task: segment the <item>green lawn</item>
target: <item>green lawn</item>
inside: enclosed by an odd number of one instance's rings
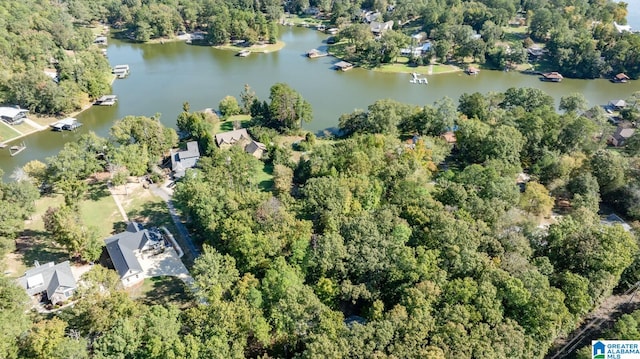
[[[21,134],[2,121],[0,121],[0,142],[3,142],[19,136],[21,135]]]
[[[251,115],[235,115],[231,116],[225,121],[218,122],[214,127],[214,134],[222,132],[233,131],[233,125],[235,121],[240,121],[242,128],[246,128],[251,121]]]
[[[416,73],[426,75],[447,73],[456,72],[462,71],[462,68],[454,65],[445,65],[439,64],[420,66],[415,67],[408,65],[405,63],[395,63],[393,64],[386,64],[374,69],[374,71],[380,72],[397,73]]]
[[[193,298],[190,292],[184,285],[180,279],[168,276],[161,276],[163,277],[146,278],[141,286],[130,290],[129,293],[131,297],[142,302],[147,305],[167,305],[172,304],[177,306],[181,309],[185,309],[194,304]]]
[[[274,183],[273,178],[273,169],[274,167],[272,163],[267,163],[263,162],[263,166],[255,175],[259,188],[264,191],[271,191]]]
[[[23,122],[23,123],[15,125],[13,125],[13,128],[18,131],[24,134],[32,132],[36,130],[37,129],[33,127],[25,122]]]
[[[95,227],[102,238],[108,237],[119,228],[123,220],[118,210],[115,202],[107,188],[106,184],[102,183],[96,183],[89,186],[89,194],[86,199],[80,205],[80,212],[84,224],[91,227]]]

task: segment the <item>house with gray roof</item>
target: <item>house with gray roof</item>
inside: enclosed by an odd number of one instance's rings
[[[17,107],[0,107],[0,119],[8,124],[14,125],[22,123],[26,117],[29,111],[25,109],[21,109]]]
[[[144,272],[139,259],[143,252],[151,248],[149,247],[158,243],[149,231],[142,228],[141,224],[134,222],[130,222],[125,231],[105,239],[106,248],[114,268],[118,272],[123,286],[127,287],[138,283],[144,280]]]
[[[187,150],[171,150],[170,153],[171,164],[171,168],[174,174],[174,177],[179,178],[184,176],[186,169],[195,167],[200,157],[200,153],[197,141],[191,141],[187,143]]]
[[[33,297],[42,294],[46,294],[46,300],[50,301],[54,305],[68,300],[74,293],[77,287],[77,284],[72,272],[69,261],[65,261],[56,265],[54,262],[49,262],[43,265],[39,265],[26,271],[23,277],[18,278],[18,284],[24,288],[29,296]]]
[[[380,22],[374,21],[370,22],[370,29],[375,36],[380,36],[385,32],[393,28],[394,23],[393,19],[389,21],[385,22]]]
[[[610,144],[616,147],[624,146],[626,141],[635,133],[635,129],[628,127],[618,126],[616,130],[609,140]]]

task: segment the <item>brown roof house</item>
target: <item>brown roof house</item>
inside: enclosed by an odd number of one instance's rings
[[[630,128],[626,128],[619,126],[611,137],[609,141],[610,144],[616,147],[620,147],[625,145],[626,140],[627,140],[634,134],[635,130],[636,129]]]
[[[441,138],[445,140],[449,145],[455,145],[457,142],[456,136],[454,132],[452,131],[447,131],[441,135]]]
[[[24,276],[18,278],[18,284],[24,288],[29,296],[46,295],[46,300],[51,302],[54,305],[68,300],[74,293],[77,287],[77,284],[70,267],[69,260],[56,265],[54,262],[49,262],[43,265],[39,265],[36,261],[36,267],[30,269],[25,272]]]
[[[629,81],[631,79],[624,73],[619,73],[613,77],[612,81],[616,83],[625,83]]]
[[[216,134],[216,142],[220,148],[224,149],[236,145],[241,147],[248,153],[259,159],[260,159],[267,148],[264,144],[254,140],[252,138],[248,133],[246,129],[240,129],[232,131]]]

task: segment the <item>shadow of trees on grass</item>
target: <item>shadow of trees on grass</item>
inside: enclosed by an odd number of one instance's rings
[[[37,261],[41,264],[53,261],[53,262],[58,263],[70,259],[68,253],[62,248],[50,240],[43,239],[47,236],[47,233],[43,231],[25,230],[22,234],[16,241],[16,248],[22,255],[22,262],[28,267],[34,266],[34,262]]]
[[[165,276],[160,277],[146,278],[144,287],[147,287],[147,281],[151,281],[151,289],[144,293],[142,295],[139,299],[141,302],[147,305],[164,305],[173,304],[183,309],[193,304],[193,297],[190,291],[181,280],[175,277]]]

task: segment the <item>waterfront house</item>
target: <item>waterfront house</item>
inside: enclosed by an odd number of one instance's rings
[[[153,232],[143,228],[141,224],[134,222],[130,222],[127,226],[126,230],[104,240],[109,257],[112,265],[118,273],[121,281],[124,287],[132,286],[143,281],[145,276],[141,261],[163,248],[164,244],[161,234],[157,232]]]
[[[452,131],[447,131],[441,135],[441,137],[447,144],[451,145],[455,145],[457,142],[456,136],[454,132]]]
[[[36,261],[36,266],[26,271],[24,275],[17,280],[19,285],[23,287],[29,296],[39,300],[37,302],[50,302],[54,305],[68,300],[74,293],[77,287],[76,281],[70,267],[69,260],[56,265],[53,261],[40,266]]]
[[[372,21],[370,24],[370,29],[372,33],[376,36],[380,36],[385,32],[388,30],[392,29],[394,23],[393,20],[391,20],[386,22],[382,22]]]
[[[561,82],[563,78],[563,77],[560,73],[556,72],[551,72],[547,73],[543,73],[541,78],[543,81],[554,82]]]
[[[334,63],[334,68],[338,70],[345,71],[347,71],[353,68],[353,64],[349,63],[345,61],[341,61],[335,64]]]
[[[628,127],[618,126],[616,130],[609,140],[610,144],[616,147],[620,147],[625,145],[626,141],[635,133],[635,129]]]
[[[613,77],[612,81],[618,83],[626,83],[626,82],[631,79],[624,73],[619,73]]]
[[[179,178],[184,176],[187,169],[195,167],[200,157],[200,153],[197,141],[191,141],[186,144],[186,150],[170,150],[171,169],[172,169],[174,178]]]
[[[609,107],[615,110],[619,110],[617,111],[624,109],[627,105],[626,101],[621,99],[617,99],[615,100],[611,100],[609,103]]]
[[[22,123],[26,117],[29,111],[25,109],[21,109],[17,107],[0,107],[0,119],[8,124],[14,125]]]
[[[267,149],[266,147],[267,146],[262,143],[252,140],[244,149],[247,153],[252,155],[253,156],[258,159],[261,159],[264,153]]]
[[[530,56],[535,57],[539,57],[543,56],[544,52],[544,49],[538,46],[535,45],[528,48],[527,47],[527,52]]]
[[[631,231],[632,227],[623,219],[616,214],[612,213],[602,218],[601,219],[600,223],[604,225],[613,226],[618,224],[621,225],[624,230],[628,232]]]
[[[430,41],[427,41],[422,45],[421,50],[422,54],[424,54],[431,51],[432,45]]]
[[[221,148],[227,148],[239,142],[244,145],[253,140],[248,133],[246,129],[239,129],[237,130],[231,131],[215,134],[216,144]]]

